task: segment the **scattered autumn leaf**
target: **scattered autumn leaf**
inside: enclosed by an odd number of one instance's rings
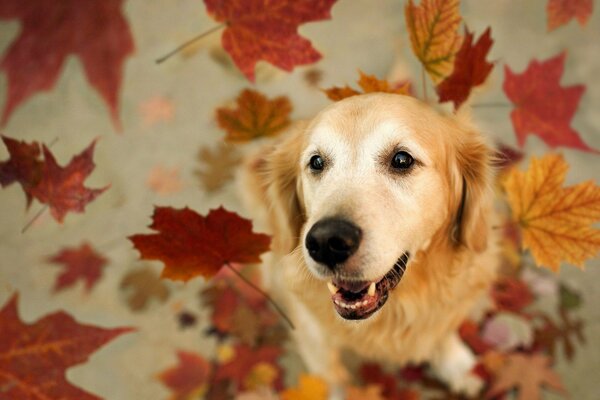
[[[188,400],[202,398],[207,388],[211,366],[203,357],[194,353],[183,351],[178,351],[177,356],[179,361],[177,365],[161,373],[157,378],[172,391],[169,400]]]
[[[578,132],[571,127],[570,123],[585,89],[585,85],[575,85],[567,87],[562,87],[559,82],[564,70],[565,52],[543,62],[532,60],[523,74],[515,74],[509,67],[505,65],[505,78],[503,86],[504,91],[515,107],[511,113],[511,119],[516,133],[519,146],[524,146],[527,135],[533,134],[539,137],[551,147],[563,146],[586,151],[596,151],[582,141]]]
[[[399,387],[399,382],[396,377],[383,371],[379,365],[371,363],[366,363],[361,366],[359,373],[366,385],[376,385],[380,387],[383,398],[390,400],[418,400],[419,396],[417,392],[407,388],[403,388]]]
[[[454,66],[451,74],[442,81],[436,88],[440,102],[453,101],[455,109],[458,109],[468,98],[473,88],[484,83],[492,70],[494,65],[485,60],[493,43],[491,36],[491,28],[488,27],[484,33],[479,38],[475,44],[473,44],[474,37],[473,33],[465,29],[465,35],[461,46],[454,59]]]
[[[182,191],[183,183],[180,176],[180,168],[178,167],[168,168],[161,165],[157,165],[149,173],[146,183],[149,188],[154,192],[161,195],[168,195]]]
[[[459,334],[462,340],[472,349],[474,353],[479,354],[483,354],[492,349],[492,346],[482,338],[479,326],[473,321],[469,320],[465,320],[459,328]]]
[[[571,289],[567,286],[565,284],[561,284],[559,288],[560,306],[561,309],[569,310],[573,310],[579,308],[582,303],[582,295],[575,291]]]
[[[290,123],[289,115],[292,109],[291,103],[288,98],[284,96],[278,97],[272,100],[267,99],[264,95],[257,91],[249,89],[244,89],[236,99],[237,105],[237,109],[232,109],[221,107],[216,110],[216,116],[219,126],[227,132],[226,141],[233,142],[244,142],[263,137],[272,137],[282,132]]]
[[[208,279],[216,274],[226,263],[251,263],[260,261],[259,255],[269,250],[270,239],[268,235],[253,233],[251,221],[240,217],[235,213],[227,211],[222,207],[210,211],[205,218],[188,208],[176,209],[168,207],[155,207],[153,222],[149,227],[159,233],[135,235],[128,237],[141,254],[141,259],[162,261],[165,265],[161,276],[168,279],[185,281],[200,275]]]
[[[30,193],[30,189],[36,186],[41,178],[42,169],[41,152],[40,145],[36,142],[28,143],[4,136],[0,135],[8,151],[10,156],[9,160],[0,163],[0,186],[5,187],[16,182],[20,184],[27,197],[27,208],[31,204],[32,197]]]
[[[268,388],[263,387],[253,391],[249,391],[243,392],[239,394],[235,397],[235,400],[280,400],[278,395],[273,390]]]
[[[535,330],[535,344],[537,348],[546,351],[551,358],[555,357],[558,346],[562,343],[562,349],[567,360],[571,361],[575,354],[575,342],[582,344],[586,343],[585,335],[583,331],[584,327],[584,321],[580,319],[572,320],[566,309],[559,309],[559,319],[558,323],[553,322],[548,316],[542,316],[542,326]]]
[[[330,100],[337,101],[360,94],[369,93],[380,92],[407,95],[411,95],[411,89],[409,81],[399,83],[398,85],[393,85],[385,80],[381,80],[375,77],[375,75],[368,75],[359,70],[360,77],[358,81],[358,85],[363,91],[362,93],[347,86],[341,87],[334,87],[322,90]]]
[[[506,352],[514,350],[520,347],[525,348],[529,348],[533,342],[533,328],[529,320],[519,315],[506,312],[502,312],[496,314],[484,323],[482,331],[482,339],[493,346],[495,350]]]
[[[106,190],[109,186],[99,189],[90,189],[83,186],[85,180],[94,169],[95,165],[92,160],[96,141],[93,141],[82,153],[73,157],[65,168],[58,165],[53,155],[45,145],[42,146],[44,159],[41,171],[41,178],[37,185],[31,188],[29,192],[34,198],[50,207],[51,214],[58,222],[62,222],[68,211],[83,213],[86,205]]]
[[[260,362],[252,367],[252,368],[244,380],[243,386],[249,390],[253,390],[258,389],[262,387],[271,387],[279,376],[280,374],[280,369],[275,367],[273,364],[265,362]]]
[[[346,393],[346,400],[385,400],[381,393],[381,388],[377,385],[371,385],[364,387],[359,387],[351,386],[347,388]]]
[[[569,187],[562,187],[569,166],[561,155],[551,154],[539,159],[533,157],[529,168],[525,173],[515,168],[508,173],[503,183],[513,215],[513,219],[520,224],[523,232],[523,248],[530,249],[537,264],[547,267],[556,272],[562,260],[581,267],[586,259],[596,256],[600,247],[600,231],[592,226],[600,220],[600,187],[596,186],[592,180]]]
[[[514,353],[507,356],[505,365],[498,373],[491,388],[486,395],[490,398],[512,389],[518,389],[518,400],[537,400],[541,399],[541,387],[546,386],[552,388],[561,393],[565,393],[560,377],[553,371],[549,368],[550,360],[547,356],[540,354],[529,355],[517,353]]]
[[[199,150],[197,158],[200,165],[194,172],[200,181],[202,187],[206,192],[211,193],[215,192],[220,189],[226,184],[234,178],[235,166],[239,164],[242,158],[236,147],[230,144],[219,142],[215,148],[207,146],[203,147]]]
[[[33,0],[25,2],[18,0],[4,0],[0,6],[0,20],[19,20],[22,27],[18,36],[10,45],[0,60],[0,68],[6,72],[8,81],[8,97],[5,103],[1,124],[5,125],[16,107],[38,92],[51,90],[56,83],[63,65],[69,55],[77,55],[81,61],[88,81],[99,93],[110,109],[114,125],[120,130],[120,122],[118,112],[118,93],[121,85],[124,60],[134,51],[134,42],[127,22],[122,12],[123,0],[67,0],[59,2],[50,2],[43,0]]]
[[[207,11],[214,19],[225,26],[225,30],[222,35],[222,44],[240,70],[250,81],[254,82],[254,70],[256,62],[264,60],[286,71],[290,71],[297,65],[311,64],[319,60],[322,56],[312,47],[311,42],[297,34],[298,25],[308,22],[330,19],[330,10],[336,0],[307,0],[300,2],[292,2],[285,0],[274,0],[267,2],[260,0],[247,0],[243,1],[233,0],[204,0]]]
[[[496,306],[499,310],[512,312],[517,314],[533,302],[534,298],[527,284],[520,280],[512,277],[499,277],[493,285],[491,289],[491,296]]]
[[[434,83],[438,83],[451,74],[455,56],[461,45],[462,37],[458,35],[457,31],[462,19],[459,13],[459,0],[422,0],[417,7],[412,0],[409,1],[405,8],[406,24],[409,34],[413,51]]]
[[[299,378],[298,388],[291,388],[284,390],[281,394],[281,400],[327,400],[328,392],[327,384],[320,378],[316,376],[301,374]]]
[[[152,126],[162,122],[167,122],[173,120],[175,109],[173,102],[168,98],[160,96],[156,96],[146,100],[140,104],[139,109],[143,121],[146,126]]]
[[[139,311],[144,310],[152,299],[156,299],[157,301],[162,303],[167,300],[170,294],[169,288],[151,268],[144,268],[132,271],[126,274],[122,280],[119,287],[127,293],[127,304],[132,311]]]
[[[239,338],[241,342],[250,345],[255,345],[260,333],[260,320],[252,309],[248,306],[244,304],[240,304],[233,313],[232,322],[232,328],[231,332],[235,337]]]
[[[197,317],[194,313],[187,311],[183,311],[177,314],[177,318],[180,330],[181,329],[186,329],[195,326],[197,322]]]
[[[72,317],[64,312],[57,312],[46,316],[31,324],[24,324],[19,317],[17,309],[18,296],[14,295],[0,311],[0,391],[2,399],[43,399],[86,400],[98,400],[100,398],[70,384],[64,374],[66,369],[86,361],[91,353],[121,334],[132,331],[130,328],[120,328],[106,329],[77,323]]]
[[[303,76],[304,79],[307,84],[312,87],[318,87],[319,84],[322,80],[324,73],[321,69],[313,68],[311,68],[304,73]]]
[[[593,11],[593,0],[548,0],[547,7],[547,20],[548,30],[551,31],[559,27],[568,23],[571,19],[576,18],[581,26],[585,26],[587,23]]]
[[[108,260],[93,249],[89,243],[85,242],[78,247],[62,249],[59,253],[49,258],[48,261],[54,263],[62,265],[64,269],[55,281],[54,290],[59,291],[72,286],[79,280],[83,281],[88,292],[93,288],[102,274],[103,269],[106,265]]]

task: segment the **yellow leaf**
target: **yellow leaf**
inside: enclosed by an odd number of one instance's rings
[[[299,383],[298,388],[292,388],[284,390],[281,394],[281,400],[327,400],[328,392],[327,384],[321,379],[315,376],[303,374],[299,376]]]
[[[462,19],[459,13],[459,0],[421,0],[420,5],[415,6],[412,0],[409,1],[405,8],[405,17],[413,51],[431,78],[436,84],[451,74],[453,68],[455,56],[462,43],[462,37],[458,35],[457,31]]]
[[[289,115],[292,109],[291,104],[287,97],[278,97],[272,100],[267,99],[264,95],[254,90],[246,89],[241,92],[236,101],[237,105],[237,109],[221,108],[217,108],[217,121],[220,127],[227,132],[226,141],[233,142],[244,142],[263,137],[275,136],[288,126],[290,122]]]
[[[330,100],[337,101],[341,100],[345,98],[366,93],[380,92],[406,95],[410,94],[410,82],[404,82],[398,86],[391,85],[388,81],[379,79],[372,75],[368,75],[359,70],[360,77],[358,81],[358,84],[363,91],[362,93],[348,86],[340,87],[334,87],[322,90]]]
[[[530,249],[537,264],[545,266],[556,272],[563,260],[582,268],[585,260],[596,256],[600,248],[600,231],[592,226],[600,220],[600,187],[589,181],[569,187],[563,188],[565,176],[569,166],[561,155],[553,154],[539,159],[533,158],[529,168],[525,173],[515,168],[508,172],[503,182],[514,219],[522,228],[523,248]]]

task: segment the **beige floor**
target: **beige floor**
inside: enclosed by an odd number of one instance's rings
[[[210,356],[214,344],[194,331],[179,332],[171,310],[181,304],[197,309],[197,292],[205,283],[199,278],[187,284],[169,283],[172,294],[168,301],[143,313],[130,312],[118,287],[125,272],[142,265],[124,236],[143,231],[155,205],[186,206],[204,212],[221,204],[231,209],[240,209],[230,187],[212,196],[202,192],[193,174],[198,149],[203,145],[216,143],[222,136],[213,119],[214,108],[232,99],[249,83],[223,62],[214,47],[218,37],[204,41],[203,45],[158,67],[152,60],[213,24],[199,0],[128,0],[126,10],[138,51],[127,61],[121,98],[124,134],[116,135],[103,103],[84,78],[79,60],[70,56],[55,90],[34,97],[17,110],[2,133],[12,137],[48,142],[60,138],[52,149],[62,163],[89,144],[93,138],[100,137],[95,157],[97,167],[87,184],[94,188],[111,182],[112,188],[90,205],[84,215],[69,215],[61,226],[46,216],[23,235],[20,229],[40,206],[36,203],[28,213],[24,213],[24,194],[15,186],[0,191],[0,305],[15,291],[20,292],[20,312],[25,321],[32,321],[47,313],[65,308],[80,321],[108,326],[136,326],[139,332],[122,337],[94,355],[88,364],[68,370],[70,380],[107,399],[165,399],[169,393],[153,377],[175,362],[175,349],[191,349]],[[598,9],[585,29],[574,23],[551,33],[545,31],[545,0],[502,0],[488,1],[464,0],[462,10],[470,29],[480,32],[491,24],[495,41],[490,58],[498,61],[486,91],[475,102],[507,102],[501,90],[504,63],[521,72],[531,58],[546,59],[566,49],[568,54],[564,84],[585,83],[588,87],[572,125],[589,145],[600,149],[600,13]],[[357,69],[384,77],[398,58],[408,71],[417,71],[404,28],[403,0],[342,0],[333,8],[333,21],[305,25],[301,30],[324,53],[324,59],[313,67],[323,72],[322,87],[354,82]],[[561,363],[558,367],[574,400],[600,399],[597,381],[600,370],[600,292],[594,289],[600,281],[599,259],[589,262],[585,273],[572,267],[563,268],[560,277],[583,293],[585,303],[580,313],[586,320],[587,345],[571,364]],[[53,296],[50,290],[57,271],[43,260],[63,246],[77,245],[85,239],[99,247],[111,261],[102,280],[89,296],[79,286]],[[329,101],[303,78],[308,68],[300,68],[288,75],[261,64],[256,87],[269,95],[289,95],[294,105],[294,118],[310,117]],[[516,143],[506,108],[476,110],[475,117],[490,135],[510,144]],[[148,189],[146,179],[156,165],[181,169],[182,191],[162,196]],[[599,156],[570,150],[562,150],[572,167],[568,180],[598,179],[600,168]],[[144,103],[156,97],[170,99],[175,112],[172,120],[149,124],[139,109]],[[18,23],[0,23],[0,52],[8,45],[18,32]],[[544,154],[549,149],[533,136],[527,143],[527,154]],[[5,99],[7,84],[5,76],[0,76],[0,99]],[[0,145],[0,159],[6,159],[7,152]]]

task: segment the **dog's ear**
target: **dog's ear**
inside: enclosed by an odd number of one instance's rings
[[[266,197],[269,209],[269,219],[274,236],[273,241],[273,248],[283,252],[290,252],[297,246],[301,229],[305,219],[301,193],[301,187],[299,178],[300,168],[299,161],[302,150],[307,123],[299,122],[292,127],[292,131],[280,142],[276,144],[272,151],[266,156],[263,168],[266,186]]]
[[[457,172],[453,178],[455,190],[455,219],[452,228],[451,237],[456,244],[463,245],[472,250],[478,252],[485,250],[487,246],[489,223],[493,194],[492,187],[493,173],[492,168],[493,152],[480,134],[472,129],[461,129],[458,138],[456,149]]]

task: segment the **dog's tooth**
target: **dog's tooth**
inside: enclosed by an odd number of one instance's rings
[[[337,300],[334,300],[334,303],[338,305],[340,305],[340,304],[339,300],[335,299]]]
[[[370,296],[374,296],[376,291],[376,284],[375,282],[371,282],[371,283],[368,290],[368,295]]]
[[[339,290],[332,282],[327,282],[327,286],[329,290],[332,295],[336,294]]]
[[[356,309],[356,305],[354,304],[349,307],[352,309]]]

